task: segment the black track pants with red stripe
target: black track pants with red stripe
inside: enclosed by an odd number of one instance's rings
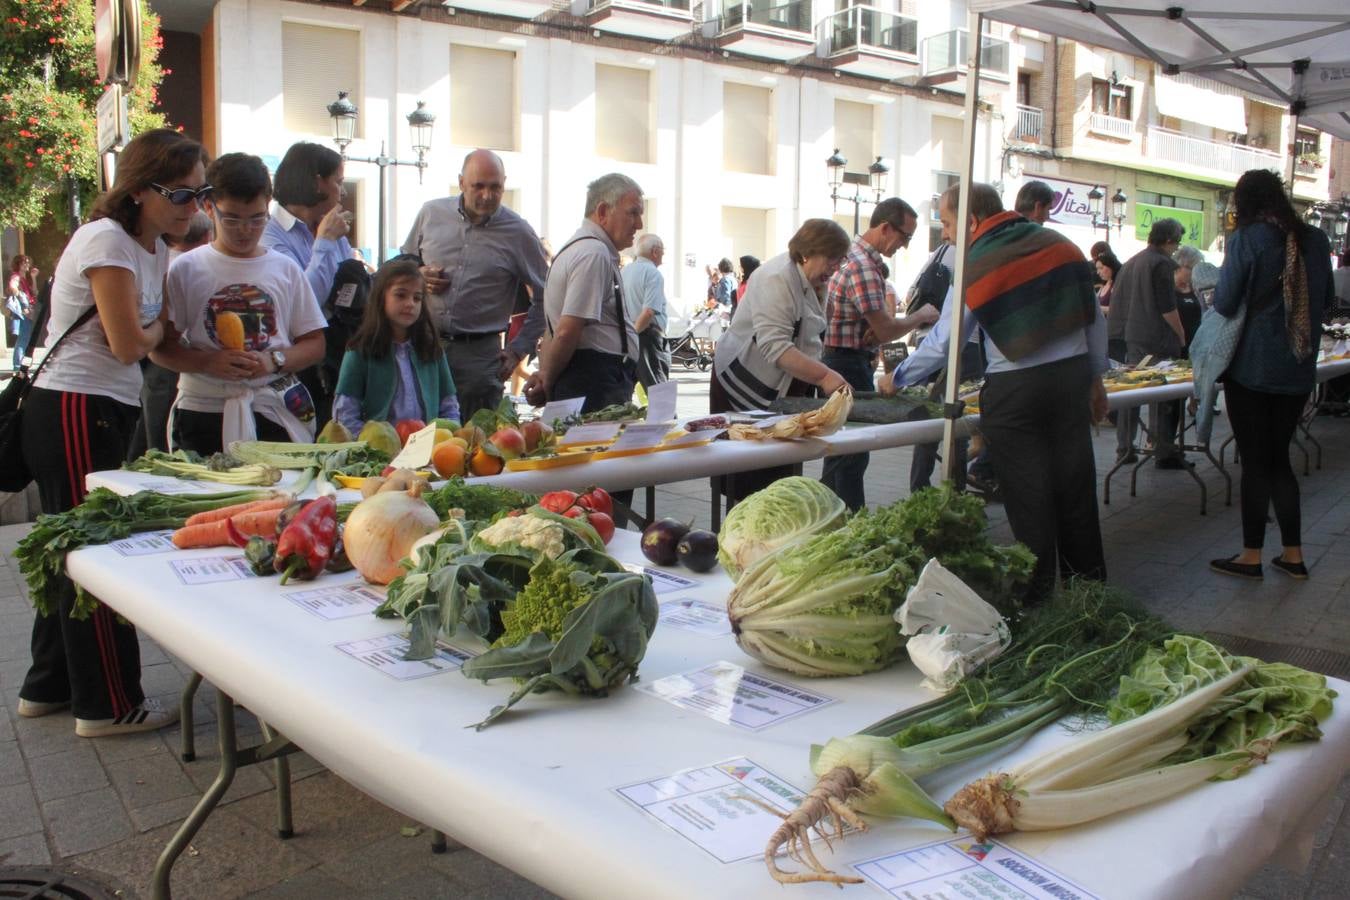
[[[75,595],[74,584],[63,577],[59,586],[59,613],[35,618],[31,644],[32,662],[19,695],[33,702],[71,701],[76,718],[105,719],[125,714],[145,699],[140,684],[140,656],[136,630],[103,604],[86,620],[71,619]],[[73,509],[85,496],[85,473],[120,467],[140,410],[105,396],[33,388],[24,403],[22,446],[25,460],[38,486],[42,512],[55,513]]]

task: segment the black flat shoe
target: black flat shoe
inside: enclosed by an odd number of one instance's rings
[[[1211,560],[1210,566],[1212,570],[1220,573],[1253,580],[1263,580],[1263,572],[1261,564],[1245,564],[1236,562],[1237,556],[1231,558]]]
[[[1170,470],[1182,470],[1194,467],[1194,463],[1181,457],[1166,457],[1155,461],[1155,466],[1157,469]]]
[[[1309,576],[1308,571],[1305,564],[1301,562],[1297,563],[1286,562],[1280,555],[1271,560],[1272,566],[1293,578],[1297,580],[1307,580]]]

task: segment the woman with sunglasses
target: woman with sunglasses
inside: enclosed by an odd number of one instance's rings
[[[162,294],[169,254],[162,235],[184,237],[200,203],[211,191],[204,178],[206,154],[201,145],[170,129],[156,129],[134,138],[119,156],[114,186],[97,199],[89,222],[73,233],[54,272],[47,346],[55,348],[25,401],[22,428],[23,457],[38,486],[42,512],[52,514],[70,510],[84,499],[87,472],[119,468],[138,417],[142,377],[139,363],[163,338]],[[141,687],[139,647],[135,628],[102,604],[87,619],[73,619],[75,585],[62,575],[58,610],[35,619],[32,637],[32,663],[20,691],[17,713],[25,717],[44,716],[72,706],[78,736],[92,737],[152,730],[177,721],[177,706],[165,709],[145,698]]]

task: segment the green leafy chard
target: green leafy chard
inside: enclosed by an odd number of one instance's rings
[[[728,600],[728,614],[739,645],[751,655],[771,665],[804,675],[857,675],[885,668],[903,657],[904,640],[893,617],[924,564],[934,556],[994,605],[1007,609],[1015,588],[1027,581],[1035,561],[1024,547],[998,548],[987,539],[982,501],[944,487],[920,491],[903,501],[872,513],[860,512],[839,529],[808,536],[757,559],[742,574]]]

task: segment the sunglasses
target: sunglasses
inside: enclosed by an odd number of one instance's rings
[[[205,184],[199,188],[195,189],[188,188],[170,189],[156,183],[152,183],[148,186],[176,206],[183,206],[195,201],[199,203],[209,198],[213,190],[213,185]]]

